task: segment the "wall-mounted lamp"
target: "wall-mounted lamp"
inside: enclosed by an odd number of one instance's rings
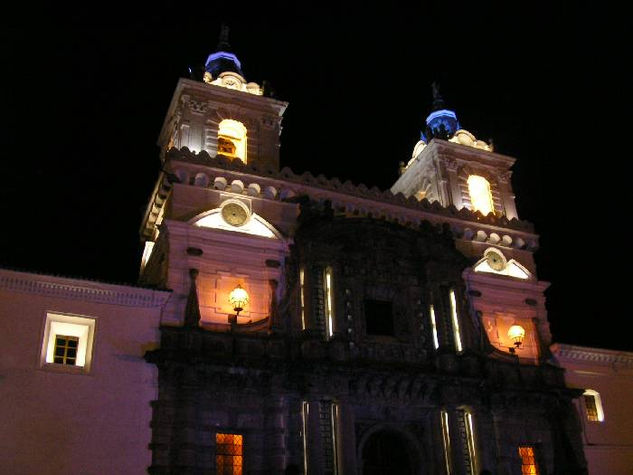
[[[525,330],[522,326],[515,324],[510,327],[508,331],[508,336],[512,341],[515,347],[509,347],[510,353],[515,353],[517,348],[518,350],[522,344],[524,340],[525,334]]]
[[[236,313],[229,316],[229,323],[236,323],[239,314],[249,302],[249,296],[246,290],[244,289],[239,284],[229,293],[229,301],[233,308]]]

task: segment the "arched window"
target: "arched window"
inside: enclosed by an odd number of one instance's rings
[[[243,123],[232,119],[225,119],[220,122],[218,132],[218,153],[233,158],[238,158],[245,163],[247,162],[247,130]]]
[[[494,206],[491,192],[490,183],[484,177],[476,175],[470,175],[467,180],[468,184],[469,193],[473,211],[479,211],[485,216],[492,212],[494,213]]]

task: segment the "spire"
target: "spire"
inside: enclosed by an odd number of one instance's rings
[[[432,90],[432,96],[433,98],[432,107],[434,111],[442,109],[446,106],[445,105],[444,101],[440,94],[439,89],[439,84],[435,81],[434,81],[431,86]]]
[[[224,22],[221,26],[218,42],[216,49],[216,51],[223,51],[228,52],[232,51],[229,41],[229,28]]]

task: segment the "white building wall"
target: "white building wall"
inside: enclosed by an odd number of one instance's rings
[[[143,356],[147,350],[157,346],[161,308],[170,293],[137,288],[9,271],[0,269],[0,399],[0,419],[3,429],[0,435],[0,474],[144,474],[151,463],[151,453],[148,446],[151,440],[151,402],[157,396],[157,371],[155,366],[145,362]],[[51,311],[96,318],[93,359],[90,371],[86,374],[66,371],[62,368],[42,367],[41,358],[42,341],[47,314]]]
[[[583,398],[577,401],[577,407],[582,428],[584,449],[590,475],[596,474],[627,475],[633,473],[633,411],[631,401],[633,394],[633,353],[569,345],[555,344],[552,349],[555,359],[565,369],[566,384],[571,387],[584,390],[591,389],[599,393],[604,415],[604,421],[588,421]]]

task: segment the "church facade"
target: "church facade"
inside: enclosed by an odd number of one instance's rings
[[[586,449],[587,413],[592,412],[591,424],[606,424],[607,400],[617,396],[578,378],[566,381],[565,366],[571,366],[576,354],[552,345],[545,306],[546,283],[538,280],[533,257],[539,241],[531,224],[518,219],[510,177],[514,161],[460,127],[455,111],[446,108],[437,90],[421,139],[391,190],[380,190],[279,167],[281,120],[288,103],[267,96],[260,86],[246,80],[225,36],[206,62],[203,80],[180,79],[159,137],[161,171],[140,230],[145,246],[138,287],[119,286],[0,270],[3,334],[12,334],[0,394],[14,405],[2,409],[10,430],[1,437],[3,449],[15,454],[0,464],[8,473],[295,474],[582,474],[603,464]],[[631,446],[615,430],[612,455],[626,468]],[[618,361],[626,368],[633,368],[633,355],[623,353]],[[32,359],[15,357],[24,346],[31,348]],[[18,327],[10,316],[22,312],[25,324]],[[619,423],[633,425],[625,410]]]

